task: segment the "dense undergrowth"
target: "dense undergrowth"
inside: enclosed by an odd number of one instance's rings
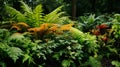
[[[120,48],[120,44],[119,40],[120,36],[120,14],[114,14],[110,15],[106,14],[107,15],[101,15],[96,17],[95,15],[88,15],[80,16],[77,21],[72,21],[67,17],[69,16],[65,16],[65,12],[61,11],[61,10],[63,6],[61,6],[56,9],[50,13],[45,15],[43,14],[42,5],[39,5],[34,8],[36,9],[31,10],[29,6],[28,6],[23,2],[21,2],[22,7],[22,11],[18,11],[10,6],[6,5],[3,7],[5,7],[4,12],[4,20],[0,22],[0,66],[3,67],[10,67],[8,66],[17,67],[115,67],[113,66],[118,67],[120,66]],[[10,10],[11,12],[8,11]]]

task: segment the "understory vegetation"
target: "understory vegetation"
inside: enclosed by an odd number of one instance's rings
[[[4,5],[4,10],[0,13],[3,13],[2,21],[0,21],[0,67],[10,67],[8,66],[15,67],[120,67],[120,18],[120,14],[106,14],[97,16],[94,14],[87,14],[83,16],[79,16],[76,21],[72,21],[62,9],[65,6],[60,6],[51,12],[47,14],[44,14],[44,12],[42,4],[38,5],[33,9],[27,5],[27,4],[22,1],[20,1],[21,5],[21,10],[17,10],[11,6],[9,5]]]

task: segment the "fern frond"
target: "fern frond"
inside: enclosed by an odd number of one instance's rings
[[[63,17],[59,16],[61,17],[56,18],[56,20],[54,20],[55,23],[64,24],[62,23],[70,18],[67,16],[61,16]]]
[[[24,11],[24,13],[32,14],[33,13],[31,8],[26,4],[22,1],[20,1],[22,10]]]
[[[33,57],[27,54],[25,54],[23,59],[22,63],[25,63],[27,60],[29,65],[31,63],[35,64],[34,59],[32,58]]]
[[[36,22],[36,26],[40,26],[38,25],[42,24],[43,18],[43,11],[41,3],[40,5],[37,5],[33,11],[33,19],[37,20],[34,22]]]
[[[57,8],[50,13],[45,16],[45,21],[49,23],[61,23],[57,21],[61,18],[63,17],[61,16],[66,12],[62,12],[61,10],[63,6],[61,6]],[[61,20],[62,20],[63,19],[61,19]]]
[[[13,18],[10,20],[15,21],[23,21],[24,22],[26,18],[25,17],[25,16],[14,8],[9,6],[5,5],[5,10],[6,14],[8,14],[10,18]]]
[[[6,49],[6,51],[10,58],[11,58],[15,63],[18,58],[19,60],[19,57],[23,55],[23,52],[20,48],[16,47],[10,47]]]
[[[32,10],[29,6],[22,1],[19,2],[23,5],[21,6],[24,12],[24,14],[28,19],[27,20],[27,24],[28,24],[33,27],[37,27],[44,22],[42,22],[43,20],[43,12],[42,5],[41,4],[36,6],[35,9]]]
[[[58,21],[61,17],[61,15],[62,15],[66,12],[62,12],[55,14],[49,18],[47,22],[51,23],[59,23],[59,21],[57,22],[57,19]],[[61,20],[62,20],[62,19],[61,18]]]
[[[36,13],[40,15],[44,13],[42,13],[43,11],[41,3],[40,5],[37,5],[33,11],[33,13]]]

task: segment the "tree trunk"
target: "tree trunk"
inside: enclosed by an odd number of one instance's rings
[[[76,18],[76,0],[72,0],[72,19],[75,20]]]

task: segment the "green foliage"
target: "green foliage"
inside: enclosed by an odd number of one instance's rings
[[[33,57],[27,54],[25,54],[23,58],[22,63],[25,63],[27,60],[28,64],[29,66],[31,63],[35,64],[34,59],[32,58]]]
[[[62,63],[62,67],[70,67],[70,63],[73,61],[70,60],[63,60]]]
[[[102,67],[101,63],[99,62],[101,61],[95,58],[90,56],[88,60],[83,66],[84,67],[89,67],[87,66],[94,67]]]
[[[36,6],[33,10],[26,4],[25,3],[21,1],[22,9],[21,11],[18,11],[13,8],[9,6],[7,6],[8,11],[10,8],[10,10],[15,13],[9,13],[12,18],[10,22],[19,21],[26,21],[24,22],[30,25],[30,26],[27,30],[21,33],[19,33],[13,29],[14,30],[11,30],[11,26],[16,24],[14,23],[8,23],[4,21],[5,22],[0,23],[0,29],[1,27],[0,31],[0,65],[4,67],[10,66],[9,65],[11,64],[16,65],[23,67],[50,67],[48,66],[55,67],[89,67],[87,66],[94,67],[100,67],[105,66],[107,67],[112,64],[113,65],[117,67],[119,66],[119,62],[120,56],[119,58],[120,46],[119,38],[120,33],[119,31],[120,23],[119,25],[120,19],[120,15],[115,13],[114,17],[110,15],[102,15],[97,17],[93,14],[92,16],[92,14],[88,16],[80,16],[80,19],[76,22],[79,22],[78,24],[76,23],[74,27],[71,27],[69,24],[68,27],[70,26],[70,30],[64,31],[65,30],[60,31],[61,27],[59,24],[63,24],[67,21],[68,17],[62,15],[66,14],[60,10],[64,7],[62,6],[61,6],[54,10],[50,13],[45,15],[44,13],[43,15],[43,9],[41,4]],[[57,24],[56,24],[51,27],[47,24],[40,27],[42,28],[37,28],[39,25],[46,22],[51,24],[52,23],[58,23],[58,27]],[[46,31],[50,28],[54,29],[50,31],[54,32],[53,33],[49,33]],[[92,34],[96,32],[93,30],[97,30],[99,34],[98,35]],[[33,29],[33,33],[29,32],[28,29]],[[42,38],[35,38],[35,37],[43,35]],[[63,26],[64,29],[68,28],[66,27],[68,26]],[[48,33],[46,34],[42,34],[43,32]],[[19,17],[23,17],[24,15],[25,19]],[[8,28],[4,27],[10,25]],[[47,27],[47,28],[44,32],[45,27]],[[16,20],[15,16],[16,17],[18,18]],[[31,27],[35,27],[36,28],[31,28]],[[103,28],[101,30],[100,26],[101,27]],[[8,62],[10,61],[10,64]],[[110,63],[109,64],[109,65],[106,64]]]
[[[2,67],[6,67],[6,64],[4,62],[0,62],[0,66]]]
[[[26,23],[30,25],[31,26],[36,27],[34,26],[39,26],[42,22],[43,24],[43,15],[42,11],[43,13],[42,5],[40,4],[36,6],[33,10],[26,4],[22,1],[19,2],[22,4],[21,7],[24,14],[28,19],[27,19]]]
[[[22,1],[19,2],[22,4],[21,7],[23,11],[23,13],[32,14],[32,9],[26,4]]]
[[[92,14],[88,15],[90,14],[78,17],[78,19],[75,26],[77,28],[80,30],[82,30],[84,32],[88,32],[92,29],[95,29],[97,25],[99,25],[103,23],[107,23],[105,24],[109,25],[113,22],[110,22],[114,19],[113,18],[112,16],[107,14],[103,15],[97,16],[94,14]]]
[[[5,7],[5,12],[8,16],[10,19],[8,20],[20,21],[18,22],[22,21],[21,22],[23,21],[24,22],[26,18],[24,15],[12,7],[11,7],[7,5],[5,5],[4,9]],[[7,17],[6,16],[6,18],[7,18]],[[5,20],[6,20],[6,19],[5,18]]]
[[[67,17],[64,16],[64,17],[61,16],[65,13],[63,12],[61,12],[61,10],[63,6],[61,6],[57,8],[53,11],[45,16],[45,22],[54,23],[60,23],[64,21],[64,19],[65,21]]]
[[[88,16],[80,16],[78,19],[78,23],[77,21],[78,25],[77,23],[78,26],[75,27],[79,27],[77,28],[85,32],[86,32],[94,27],[96,23],[97,17],[96,19],[95,15],[92,15],[92,14]]]
[[[8,30],[4,29],[0,29],[1,34],[0,38],[3,38],[3,40],[1,40],[0,47],[1,51],[5,52],[15,63],[18,58],[19,60],[19,56],[23,55],[22,54],[22,50],[16,47],[10,47],[7,42],[8,42],[8,39],[7,39],[10,35]],[[4,35],[4,39],[3,37]]]
[[[5,41],[7,38],[8,37],[10,36],[10,32],[8,30],[4,29],[0,29],[0,42]]]
[[[113,15],[115,16],[115,20],[114,18],[112,28],[114,32],[113,34],[114,34],[116,38],[119,38],[120,34],[120,29],[119,31],[120,27],[120,15],[118,14]]]
[[[92,53],[93,52],[97,52],[98,50],[96,49],[100,46],[95,42],[97,42],[96,39],[96,37],[91,35],[88,33],[84,33],[81,31],[75,28],[71,28],[71,30],[70,31],[72,36],[78,40],[80,44],[84,46],[84,48],[85,52]]]
[[[42,14],[43,11],[41,3],[40,5],[37,5],[33,11],[34,15],[33,13],[33,16],[36,21],[34,22],[39,23],[35,25],[38,26],[42,23],[39,22],[44,20],[43,17],[43,12]]]
[[[19,60],[19,57],[23,55],[22,51],[23,52],[20,48],[14,47],[8,47],[5,51],[6,53],[7,51],[7,53],[11,59],[12,59],[15,63],[18,58]]]
[[[36,6],[33,10],[26,4],[22,1],[20,1],[21,5],[21,9],[20,10],[22,11],[19,11],[12,7],[6,5],[4,11],[7,11],[5,13],[11,16],[8,18],[8,20],[25,22],[29,25],[33,27],[39,27],[40,25],[40,24],[48,22],[46,23],[61,23],[69,18],[67,17],[69,16],[65,16],[65,12],[61,11],[63,7],[64,6],[61,6],[57,8],[51,12],[45,15],[44,16],[42,5],[40,4]],[[64,14],[64,18],[63,16]],[[5,20],[7,20],[6,18]]]
[[[52,66],[51,64],[51,60],[54,63],[56,63],[60,65],[61,66],[67,67],[66,66],[66,64],[65,66],[64,62],[69,61],[71,62],[69,63],[71,64],[67,65],[68,66],[76,65],[76,61],[77,63],[81,63],[80,61],[82,58],[82,46],[77,42],[79,41],[75,40],[71,37],[70,38],[67,32],[65,35],[53,35],[55,34],[46,35],[42,41],[40,40],[34,40],[30,39],[34,37],[30,36],[26,36],[31,34],[27,33],[25,34],[16,33],[12,34],[12,33],[7,37],[6,38],[4,42],[2,39],[0,46],[1,54],[2,54],[4,55],[0,55],[1,56],[4,58],[2,59],[9,58],[14,61],[15,65],[17,61],[18,62],[22,63],[21,64],[19,64],[24,66],[25,62],[26,64],[27,62],[28,66],[33,65],[41,65],[46,66],[50,64],[50,66]],[[10,33],[9,31],[5,29],[0,29],[8,33]],[[5,37],[8,34],[4,34]],[[38,61],[39,61],[41,62],[39,64]],[[44,61],[40,61],[40,60],[42,60]],[[4,62],[3,60],[2,62]],[[21,58],[23,59],[20,59]],[[44,62],[45,61],[47,62]],[[5,63],[6,65],[6,62]]]
[[[113,66],[114,65],[116,67],[120,67],[120,62],[118,61],[113,61],[111,62]]]

